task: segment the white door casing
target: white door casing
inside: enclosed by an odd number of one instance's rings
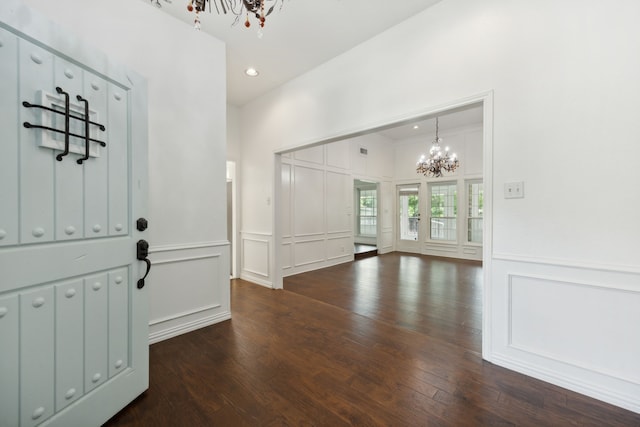
[[[144,264],[136,260],[136,242],[145,236],[135,228],[136,219],[147,215],[147,128],[146,83],[143,78],[106,58],[17,2],[9,0],[0,6],[0,225],[0,426],[89,426],[102,424],[148,387],[148,286],[138,290],[137,281],[144,273]],[[89,158],[79,164],[85,153],[84,99],[90,110],[90,138],[107,143],[103,148],[91,140]],[[77,135],[69,137],[70,153],[58,160],[64,149],[65,93],[69,94],[70,117],[68,131]],[[34,127],[25,127],[24,123],[58,129],[61,133]],[[63,114],[25,104],[54,108]],[[104,132],[95,123],[104,124]]]

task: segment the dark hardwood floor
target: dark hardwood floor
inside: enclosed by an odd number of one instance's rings
[[[231,281],[232,320],[152,345],[150,351],[150,389],[105,425],[110,426],[515,426],[640,426],[640,414],[632,413],[484,362],[480,357],[481,271],[479,264],[400,254],[387,254],[285,279],[285,290],[274,291],[240,280]]]

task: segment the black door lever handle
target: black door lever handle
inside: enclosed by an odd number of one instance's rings
[[[142,239],[137,242],[137,259],[146,263],[146,271],[143,277],[137,281],[137,289],[142,289],[145,285],[145,280],[150,271],[151,266],[151,262],[148,258],[148,253],[149,245],[147,241]]]
[[[142,260],[146,263],[146,271],[143,277],[144,278],[139,279],[137,283],[137,287],[138,289],[142,289],[145,285],[145,279],[149,273],[151,267],[151,263],[149,259],[146,258]]]

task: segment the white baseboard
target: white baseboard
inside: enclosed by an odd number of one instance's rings
[[[273,289],[273,285],[271,281],[259,278],[254,275],[250,275],[244,272],[241,272],[240,277],[240,279],[257,284],[261,286],[266,287],[270,289]]]
[[[603,387],[602,384],[590,384],[580,379],[565,375],[555,370],[547,369],[538,365],[532,365],[500,355],[494,353],[492,359],[492,363],[523,374],[564,388],[611,404],[640,414],[640,395],[636,394],[625,394]]]
[[[150,333],[149,338],[149,344],[153,344],[186,333],[208,326],[227,320],[231,319],[231,312],[222,312],[202,318],[163,329]]]

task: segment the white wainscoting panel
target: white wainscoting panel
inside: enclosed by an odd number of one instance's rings
[[[241,278],[269,288],[273,287],[270,269],[271,255],[270,251],[272,236],[271,234],[263,233],[247,232],[243,231],[241,234]]]
[[[462,247],[462,254],[464,259],[482,260],[483,253],[483,249],[482,246],[478,246],[464,245]]]
[[[293,245],[291,242],[287,242],[282,244],[281,255],[282,262],[282,266],[283,270],[287,270],[292,268],[293,267],[293,263],[292,250]]]
[[[433,243],[424,243],[423,253],[428,255],[441,256],[447,256],[451,257],[456,255],[458,251],[457,245],[452,245]]]
[[[325,208],[324,191],[324,171],[322,170],[299,166],[294,166],[293,204],[294,208],[293,215],[294,231],[295,235],[307,235],[317,233],[324,233],[324,212]]]
[[[378,253],[381,254],[388,253],[393,251],[393,240],[394,242],[393,228],[383,228],[381,237],[379,241],[378,249]]]
[[[229,247],[228,241],[150,248],[152,268],[147,280],[151,288],[150,299],[150,342],[153,343],[222,321],[230,318]]]
[[[608,288],[588,283],[568,282],[533,276],[509,275],[510,295],[510,346],[621,379],[640,383],[640,336],[638,328],[623,325],[640,325],[640,292]]]
[[[296,242],[294,256],[294,266],[298,267],[310,264],[324,261],[325,257],[324,251],[325,245],[325,241],[323,237],[322,239]]]
[[[346,258],[346,260],[353,256],[354,249],[353,242],[351,236],[341,237],[329,238],[327,241],[327,260],[333,260],[342,258]]]
[[[292,169],[291,165],[282,162],[281,167],[281,207],[280,216],[282,237],[286,238],[292,236],[291,211],[291,193]]]
[[[351,229],[352,214],[353,180],[351,176],[346,174],[326,171],[326,205],[327,203],[326,215],[327,233],[344,232],[350,233]]]
[[[640,413],[640,332],[640,274],[603,269],[553,264],[550,260],[535,262],[528,260],[516,261],[517,257],[510,255],[507,260],[494,257],[492,276],[492,361],[500,365]]]

